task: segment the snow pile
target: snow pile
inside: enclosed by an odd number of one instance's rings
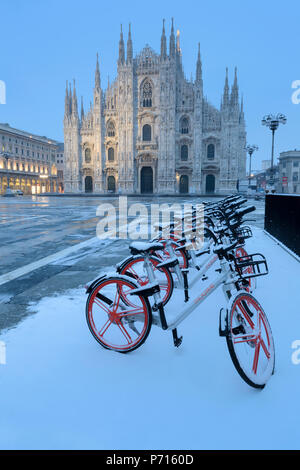
[[[166,333],[154,326],[145,344],[134,352],[124,355],[105,350],[92,338],[85,321],[85,289],[72,290],[59,297],[45,298],[31,309],[37,313],[0,337],[6,343],[7,365],[0,365],[1,412],[0,417],[0,449],[7,449],[221,449],[282,449],[299,448],[300,436],[299,424],[300,404],[299,395],[300,367],[291,362],[293,340],[300,339],[300,316],[299,263],[258,229],[253,228],[254,238],[247,241],[248,252],[262,252],[268,260],[270,275],[258,279],[258,287],[255,294],[267,313],[274,334],[276,351],[276,373],[263,391],[253,390],[242,381],[232,365],[224,339],[218,336],[218,309],[225,304],[221,288],[215,293],[178,328],[184,344],[178,349],[173,348],[171,332]]]

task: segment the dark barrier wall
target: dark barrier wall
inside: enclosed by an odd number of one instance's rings
[[[265,230],[276,238],[290,249],[300,256],[300,195],[295,195],[273,194],[271,195],[266,195],[265,206]]]

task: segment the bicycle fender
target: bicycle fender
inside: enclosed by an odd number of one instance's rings
[[[226,337],[228,334],[228,319],[227,321],[228,315],[228,311],[226,308],[222,308],[220,309],[219,318],[219,336],[222,337]]]
[[[135,257],[131,256],[129,256],[123,260],[117,264],[116,264],[115,268],[116,266],[116,270],[119,274],[121,272],[125,264],[126,264],[131,261]]]
[[[90,285],[85,286],[86,288],[86,294],[89,294],[94,288],[97,284],[97,283],[101,281],[107,277],[107,274],[104,275],[98,278],[93,281],[92,281]]]

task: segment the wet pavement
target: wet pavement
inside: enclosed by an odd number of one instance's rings
[[[100,240],[96,238],[96,226],[100,219],[96,212],[100,204],[111,203],[115,208],[118,215],[118,197],[50,197],[24,196],[11,199],[0,197],[0,330],[16,326],[28,314],[27,307],[48,295],[58,295],[67,289],[82,286],[128,255],[129,240]],[[145,204],[150,215],[150,203],[182,204],[212,200],[216,202],[217,198],[200,198],[140,197],[128,199],[128,206],[136,202]],[[254,220],[252,224],[263,228],[264,214],[264,201],[249,200],[249,204],[255,203],[257,210],[248,217]]]

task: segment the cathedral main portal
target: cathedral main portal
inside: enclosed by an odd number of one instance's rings
[[[90,193],[93,192],[93,180],[91,176],[86,176],[85,179],[85,191],[86,193]]]
[[[142,194],[153,193],[153,171],[152,167],[146,166],[141,169],[141,192]]]
[[[189,192],[189,182],[188,175],[182,175],[180,176],[179,187],[179,192],[183,194],[185,194]]]
[[[215,175],[211,174],[208,174],[206,177],[206,193],[211,194],[215,192]]]

